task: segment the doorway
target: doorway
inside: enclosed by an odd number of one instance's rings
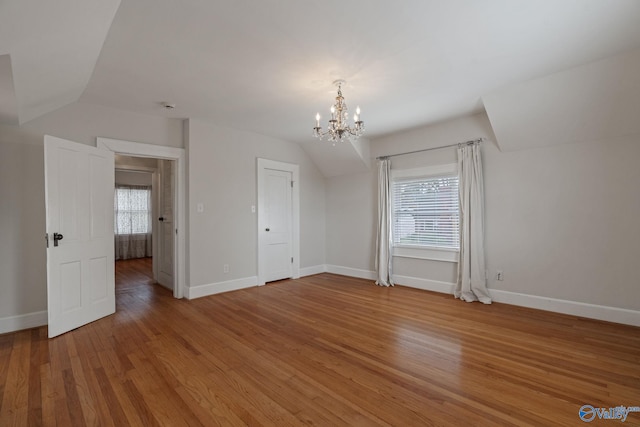
[[[126,260],[143,260],[148,257],[148,262],[128,263],[135,264],[137,269],[149,268],[144,273],[153,278],[155,282],[172,291],[174,286],[173,273],[175,263],[173,249],[174,241],[173,226],[175,197],[174,179],[175,161],[148,157],[138,157],[115,154],[115,227],[115,256],[116,264],[122,264]]]
[[[184,294],[185,274],[185,254],[186,250],[185,233],[185,207],[184,203],[185,191],[185,156],[184,149],[180,148],[168,147],[98,137],[97,142],[98,148],[110,150],[116,154],[133,157],[160,160],[170,160],[170,173],[165,173],[165,177],[170,176],[164,187],[173,189],[173,196],[168,204],[172,208],[170,213],[167,217],[154,215],[155,222],[166,223],[158,227],[158,231],[166,234],[164,241],[167,242],[162,249],[155,249],[158,256],[158,267],[156,273],[156,279],[162,280],[162,261],[172,261],[172,276],[169,281],[165,280],[166,286],[172,290],[175,298],[182,298]],[[157,187],[161,190],[164,185],[159,182],[160,172],[157,176]],[[158,212],[165,213],[166,210],[162,210],[158,199]],[[164,218],[160,222],[159,218]],[[158,242],[162,240],[158,238]]]

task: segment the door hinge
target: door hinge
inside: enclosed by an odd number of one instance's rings
[[[291,263],[293,263],[294,259],[295,258],[291,257]]]
[[[45,233],[46,247],[47,248],[49,248],[49,240],[48,233]]]
[[[291,181],[291,188],[295,187],[294,186],[294,181]]]

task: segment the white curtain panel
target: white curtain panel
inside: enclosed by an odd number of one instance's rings
[[[115,260],[121,260],[148,257],[152,257],[151,202],[151,186],[129,186],[117,185],[115,193],[114,207],[115,231]]]
[[[376,284],[382,286],[393,286],[392,273],[392,242],[391,187],[390,177],[391,163],[389,159],[381,159],[378,165],[378,186],[379,190],[378,203],[378,217],[375,264],[377,275]]]
[[[468,302],[479,301],[486,304],[491,304],[491,298],[486,286],[484,246],[484,194],[481,155],[479,143],[469,145],[459,146],[457,150],[459,181],[460,207],[460,246],[458,268],[458,277],[454,293],[455,297]]]

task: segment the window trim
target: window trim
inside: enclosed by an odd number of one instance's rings
[[[398,244],[394,242],[392,249],[392,256],[395,257],[430,260],[446,262],[458,262],[459,249],[403,244]],[[391,184],[398,180],[435,177],[449,175],[458,175],[457,163],[444,164],[408,169],[391,169]],[[392,207],[394,202],[392,199]]]

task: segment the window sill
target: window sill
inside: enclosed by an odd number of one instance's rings
[[[458,255],[459,251],[454,249],[434,248],[429,248],[410,246],[395,246],[393,249],[393,256],[396,257],[420,259],[447,262],[458,262]]]

